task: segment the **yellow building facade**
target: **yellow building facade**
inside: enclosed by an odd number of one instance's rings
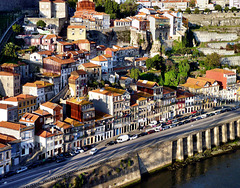
[[[74,41],[79,40],[86,39],[86,28],[85,26],[77,25],[70,25],[69,27],[68,25],[67,32],[67,36],[68,40],[70,40]]]

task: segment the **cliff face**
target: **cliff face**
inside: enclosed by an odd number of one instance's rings
[[[131,39],[130,44],[134,46],[141,46],[142,48],[142,50],[146,51],[150,51],[150,50],[152,46],[152,41],[151,34],[149,32],[145,31],[146,32],[141,32],[134,30],[130,30],[131,34]]]
[[[90,30],[92,31],[88,31],[87,38],[90,40],[94,41],[99,45],[104,45],[108,47],[110,47],[113,45],[117,45],[121,46],[125,45],[129,45],[130,39],[130,32],[129,30],[121,31],[116,31],[112,30],[107,32],[102,32],[94,30]]]

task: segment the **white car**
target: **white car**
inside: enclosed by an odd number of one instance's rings
[[[138,136],[136,133],[134,136],[133,134],[130,138],[130,140],[133,140],[139,137]]]
[[[81,153],[84,153],[84,150],[83,149],[79,149],[77,150]]]
[[[28,168],[25,166],[22,167],[16,171],[16,173],[20,173],[26,171]]]
[[[90,154],[93,155],[99,150],[97,148],[93,148],[90,150]]]

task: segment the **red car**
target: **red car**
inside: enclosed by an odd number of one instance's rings
[[[150,134],[155,133],[155,130],[150,130],[146,133]]]

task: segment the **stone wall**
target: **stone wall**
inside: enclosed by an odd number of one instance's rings
[[[184,14],[184,17],[188,18],[188,19],[191,24],[196,24],[202,26],[233,26],[240,25],[240,13],[236,13],[236,16],[233,15],[233,13],[213,13],[211,14]]]
[[[225,57],[221,58],[221,64],[227,64],[231,66],[237,66],[235,65],[240,66],[240,56],[232,56],[230,57]]]
[[[214,53],[216,53],[220,55],[234,55],[234,50],[230,50],[220,49],[204,48],[198,48],[198,50],[202,52],[206,55]]]
[[[46,24],[46,26],[51,25],[54,27],[56,27],[56,34],[58,35],[61,31],[62,27],[63,29],[64,24],[67,19],[65,18],[39,18],[31,17],[28,17],[24,18],[24,20],[25,24],[28,20],[31,23],[36,24],[39,20],[43,20]]]
[[[215,32],[199,31],[194,31],[194,36],[198,42],[203,42],[220,41],[230,41],[238,39],[238,37],[237,33],[219,33]]]

